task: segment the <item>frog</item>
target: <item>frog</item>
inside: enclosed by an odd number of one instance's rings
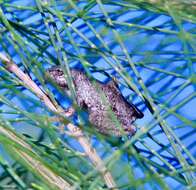
[[[104,83],[94,78],[90,78],[85,72],[80,69],[74,68],[70,68],[70,72],[74,86],[75,90],[76,98],[77,105],[82,109],[86,109],[89,116],[89,120],[91,124],[95,127],[97,131],[104,135],[117,137],[121,137],[125,135],[131,137],[136,133],[137,129],[135,124],[136,119],[141,119],[145,115],[133,103],[126,100],[119,89],[118,84],[114,78],[110,78],[108,82]],[[47,75],[61,88],[66,92],[70,91],[69,90],[68,83],[64,73],[60,66],[53,66],[47,70]]]

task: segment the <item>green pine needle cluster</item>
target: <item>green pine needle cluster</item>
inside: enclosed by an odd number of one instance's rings
[[[196,58],[195,27],[196,17],[195,13],[196,5],[195,1],[128,0],[80,0],[56,1],[52,0],[10,1],[0,1],[0,189],[17,189],[21,190],[32,189],[40,190],[75,189],[93,190],[116,189],[124,190],[133,189],[196,189],[195,129],[196,123],[192,115],[195,104],[195,86],[196,80],[194,63]],[[100,74],[107,72],[115,78],[123,90],[130,92],[126,98],[141,108],[145,115],[143,119],[137,121],[138,131],[132,138],[124,138],[123,144],[119,139],[107,137],[97,133],[90,125],[86,124],[79,126],[90,144],[98,154],[112,178],[108,179],[105,174],[93,160],[85,151],[80,139],[71,135],[65,126],[73,120],[51,110],[37,94],[22,80],[15,73],[10,71],[6,65],[5,57],[18,66],[45,94],[56,107],[61,106],[66,99],[64,92],[49,81],[46,76],[46,69],[55,65],[61,65],[64,69],[70,87],[74,86],[70,73],[70,66],[81,64],[86,71],[92,70]],[[148,24],[162,18],[164,14],[165,21],[155,26]],[[68,99],[75,102],[74,87]],[[109,180],[115,185],[114,189],[109,187]],[[82,116],[82,110],[78,110],[78,114]],[[57,100],[60,95],[62,102]],[[186,111],[188,106],[190,114]],[[61,118],[59,121],[54,118]],[[190,27],[185,27],[188,23]]]

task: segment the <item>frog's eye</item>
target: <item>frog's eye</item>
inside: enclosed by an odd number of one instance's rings
[[[50,68],[49,67],[48,72],[52,75],[60,76],[64,74],[63,73],[62,69],[56,66]]]
[[[59,68],[57,68],[54,70],[58,76],[63,75],[63,71]]]

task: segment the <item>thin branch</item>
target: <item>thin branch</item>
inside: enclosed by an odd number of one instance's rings
[[[22,158],[25,158],[26,162],[32,167],[45,179],[54,186],[61,190],[70,189],[71,189],[71,185],[66,181],[64,179],[57,175],[48,168],[42,164],[39,160],[37,160],[30,156],[25,152],[16,148],[12,147]],[[23,147],[32,152],[32,150],[30,146],[24,141],[17,136],[9,130],[0,125],[0,134],[2,134],[7,137],[11,139],[16,143],[21,145]],[[35,153],[34,151],[33,153]]]
[[[63,108],[58,105],[53,103],[44,91],[39,88],[34,81],[32,81],[30,77],[26,74],[14,63],[4,55],[5,54],[0,53],[0,58],[5,64],[7,70],[13,73],[23,82],[25,87],[26,87],[36,94],[39,98],[48,108],[50,110],[54,112],[64,116],[67,117],[71,116],[72,112],[65,112],[65,110],[63,110]],[[96,168],[102,175],[108,188],[113,189],[117,189],[117,186],[111,174],[106,167],[104,163],[99,156],[96,151],[91,145],[90,143],[84,135],[80,128],[76,126],[71,123],[70,122],[67,126],[67,127],[70,133],[76,138],[83,148],[86,154],[89,158]]]

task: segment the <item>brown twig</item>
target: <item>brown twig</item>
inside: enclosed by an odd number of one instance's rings
[[[80,128],[76,126],[71,123],[70,122],[67,126],[67,127],[72,136],[76,138],[83,148],[86,154],[89,158],[96,168],[102,175],[108,188],[111,189],[117,189],[116,184],[111,174],[105,166],[104,162],[101,159],[94,148],[92,147],[90,143],[84,135]],[[65,117],[69,117],[71,114],[70,112],[66,112],[58,105],[53,103],[43,90],[42,90],[32,81],[30,77],[26,74],[14,63],[4,55],[5,54],[0,53],[0,59],[5,63],[7,70],[13,73],[23,82],[25,87],[26,87],[36,94],[45,105],[52,111],[62,115],[62,113]]]

